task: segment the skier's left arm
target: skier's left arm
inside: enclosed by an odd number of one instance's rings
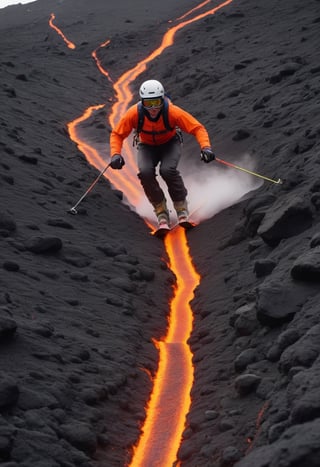
[[[170,108],[170,116],[172,115],[175,119],[175,123],[181,130],[185,132],[193,135],[196,139],[201,149],[201,159],[205,162],[209,162],[215,159],[215,154],[213,153],[210,138],[206,129],[198,120],[189,113],[177,106],[171,105]]]

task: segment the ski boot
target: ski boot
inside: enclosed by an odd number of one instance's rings
[[[179,225],[188,230],[195,226],[194,225],[194,224],[189,221],[189,214],[187,202],[186,200],[182,200],[184,201],[175,202],[173,203],[177,214],[178,220]]]
[[[189,213],[186,199],[182,201],[177,201],[173,203],[177,214],[179,224],[183,223],[184,222],[188,222]]]
[[[169,212],[166,204],[166,202],[165,198],[161,203],[154,205],[154,211],[157,217],[158,223],[159,228],[162,227],[170,229],[170,225]]]
[[[169,212],[167,208],[166,202],[165,198],[160,204],[154,205],[154,211],[157,217],[158,223],[158,228],[155,233],[156,236],[160,237],[164,237],[170,230],[170,223]]]

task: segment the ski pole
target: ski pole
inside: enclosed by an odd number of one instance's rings
[[[97,177],[89,187],[86,191],[80,198],[74,206],[69,209],[71,210],[67,211],[75,216],[78,212],[76,208],[78,207],[78,206],[89,193],[97,183],[99,180],[104,174],[109,167],[110,166],[110,162],[99,174]]]
[[[277,180],[272,179],[244,168],[238,166],[234,164],[218,158],[216,156],[215,160],[220,163],[225,165],[242,171],[255,176],[263,179],[267,181],[271,182],[275,184],[282,184],[283,182],[280,178]]]

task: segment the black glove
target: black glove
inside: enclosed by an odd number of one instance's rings
[[[210,147],[206,147],[208,148],[203,148],[201,151],[201,155],[200,157],[203,162],[208,163],[214,160],[215,159],[215,155]]]
[[[116,154],[112,156],[111,160],[110,165],[112,169],[116,169],[120,170],[125,165],[125,161],[123,157],[119,154]]]

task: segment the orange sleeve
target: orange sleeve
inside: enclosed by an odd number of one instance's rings
[[[114,154],[121,154],[123,142],[129,135],[132,131],[132,130],[137,128],[138,120],[137,103],[129,108],[112,131],[110,135],[110,154],[111,158]]]
[[[181,128],[181,130],[194,136],[198,142],[201,148],[207,147],[211,147],[210,139],[207,131],[205,127],[194,117],[189,113],[181,108],[171,103],[170,102],[169,113],[169,120],[171,125],[173,124]]]

